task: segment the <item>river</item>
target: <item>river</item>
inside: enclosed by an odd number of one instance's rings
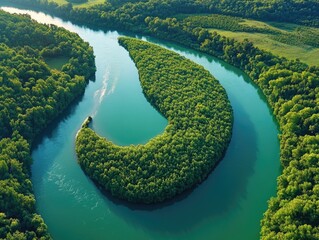
[[[180,46],[144,36],[137,37],[153,42],[179,53],[205,67],[222,85],[226,90],[234,111],[234,123],[232,140],[224,158],[221,162],[205,181],[192,191],[162,205],[144,207],[126,204],[101,193],[83,172],[77,163],[74,146],[75,135],[84,119],[89,115],[94,116],[93,127],[96,132],[120,145],[144,143],[164,130],[168,122],[145,100],[138,78],[137,70],[128,53],[117,42],[118,32],[110,32],[96,31],[70,23],[43,13],[3,6],[4,11],[19,13],[27,13],[38,22],[58,25],[77,33],[93,46],[96,57],[96,80],[89,83],[83,97],[74,104],[41,135],[33,151],[32,180],[37,203],[37,210],[43,217],[53,238],[58,240],[83,239],[132,239],[136,240],[151,239],[202,239],[227,240],[240,239],[251,240],[259,238],[260,220],[267,207],[267,200],[276,193],[276,178],[280,174],[278,130],[276,123],[264,98],[243,72],[213,57]]]

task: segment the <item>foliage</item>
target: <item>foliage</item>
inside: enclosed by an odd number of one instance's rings
[[[181,20],[186,24],[191,24],[193,28],[200,27],[209,29],[211,32],[215,31],[219,34],[241,41],[247,38],[257,46],[265,50],[270,51],[275,54],[286,57],[290,59],[294,59],[298,58],[310,64],[319,64],[317,54],[319,51],[319,29],[302,26],[301,25],[282,23],[268,23],[235,17],[214,14],[208,15],[181,14],[176,16],[177,20]]]
[[[278,33],[278,31],[274,31],[274,29],[270,28],[251,26],[245,25],[245,19],[238,17],[222,15],[218,14],[202,15],[196,15],[192,14],[190,15],[177,15],[176,18],[186,23],[190,23],[194,26],[192,27],[213,28],[222,29],[226,30],[235,31],[253,32],[266,33]]]
[[[317,47],[318,49],[319,45],[318,39],[319,37],[319,33],[318,29],[314,28],[306,27],[299,26],[291,32],[286,32],[279,34],[273,36],[274,39],[280,42],[286,43],[292,45],[307,45],[313,47]]]
[[[164,19],[168,17],[185,18],[184,20],[189,24],[194,24],[193,28],[200,27],[229,30],[234,31],[244,31],[248,34],[241,38],[246,38],[250,39],[252,33],[257,33],[257,37],[252,39],[265,50],[274,50],[274,53],[291,58],[307,59],[310,64],[317,64],[318,42],[319,33],[312,28],[300,27],[295,28],[292,32],[286,31],[282,31],[271,26],[267,27],[253,26],[248,25],[243,17],[258,19],[265,21],[280,21],[317,26],[319,25],[318,12],[314,10],[319,8],[319,3],[317,0],[305,1],[296,0],[284,1],[280,0],[270,1],[255,0],[251,1],[228,0],[224,1],[215,0],[211,1],[203,0],[198,1],[180,0],[167,1],[149,0],[114,0],[95,5],[89,8],[72,8],[72,4],[59,5],[52,1],[42,0],[5,0],[12,2],[17,2],[30,5],[34,8],[44,10],[66,19],[71,20],[79,24],[88,24],[92,26],[104,29],[134,31],[147,33],[147,27],[144,20],[148,17],[158,17]],[[285,50],[282,55],[280,49],[282,46]]]
[[[318,29],[314,28],[307,27],[299,25],[294,25],[294,28],[288,31],[278,28],[272,26],[265,23],[261,25],[247,24],[250,20],[245,19],[238,17],[236,17],[214,14],[210,15],[177,15],[177,19],[182,19],[184,23],[189,23],[193,25],[193,27],[212,28],[232,31],[235,32],[260,33],[268,34],[269,37],[279,42],[297,46],[302,45],[307,45],[313,47],[319,47],[318,36],[319,38],[319,33]]]
[[[262,90],[266,97],[280,125],[281,133],[280,139],[281,161],[284,170],[278,181],[277,197],[271,199],[263,220],[261,234],[263,239],[319,239],[318,189],[319,183],[318,151],[319,147],[318,137],[319,129],[319,67],[310,67],[299,61],[289,61],[260,50],[252,45],[249,41],[239,42],[221,36],[216,33],[210,33],[205,29],[189,27],[175,19],[169,19],[149,18],[147,22],[152,33],[159,37],[172,40],[216,56],[246,71],[249,75]]]
[[[55,117],[78,96],[83,93],[86,81],[95,72],[93,50],[76,35],[52,25],[50,27],[36,23],[29,18],[10,15],[1,11],[0,14],[0,27],[1,31],[0,38],[0,52],[1,56],[0,61],[0,137],[9,137],[15,129],[23,136],[30,141]],[[62,71],[50,70],[42,57],[51,57],[64,55],[69,59],[68,63],[63,66]]]
[[[27,16],[13,15],[0,11],[0,194],[0,239],[50,239],[46,226],[41,217],[35,213],[35,200],[30,179],[30,167],[31,163],[30,146],[37,135],[77,97],[82,94],[88,80],[95,72],[93,49],[86,43],[82,41],[78,35],[52,25],[48,26],[39,24],[32,20]],[[67,63],[62,67],[62,71],[51,69],[44,61],[44,57],[61,57],[68,58]]]
[[[40,216],[35,213],[35,199],[32,190],[32,185],[30,180],[28,171],[31,161],[29,143],[16,133],[10,138],[5,138],[0,140],[0,190],[1,194],[0,203],[0,239],[51,239],[47,232],[47,227]]]
[[[208,29],[211,33],[215,32],[218,34],[235,40],[241,42],[247,39],[253,43],[255,47],[257,47],[265,51],[270,51],[272,54],[287,58],[288,59],[293,60],[297,58],[301,61],[306,63],[310,65],[319,65],[319,61],[318,56],[319,52],[319,48],[316,48],[302,44],[297,45],[296,43],[290,41],[286,43],[280,42],[274,39],[276,35],[267,34],[263,33],[251,32],[235,32],[217,29]]]
[[[78,22],[96,24],[100,24],[94,21],[92,22],[88,21],[90,15],[95,20],[97,16],[102,18],[104,22],[103,24],[107,24],[108,28],[123,27],[121,23],[126,22],[126,28],[129,23],[142,23],[143,19],[148,16],[157,17],[171,17],[177,14],[185,14],[211,13],[258,19],[268,21],[278,21],[291,22],[308,25],[319,26],[319,17],[318,13],[319,5],[319,0],[274,0],[270,1],[260,0],[203,0],[114,0],[106,1],[102,4],[93,5],[91,8],[81,9],[77,8],[72,10],[72,3],[62,5],[55,3],[60,1],[56,0],[52,1],[46,0],[6,0],[6,1],[30,5],[36,8],[46,9],[51,12],[54,12],[60,16],[68,18]],[[122,22],[111,21],[115,18]]]
[[[151,203],[166,200],[204,180],[208,174],[221,158],[230,140],[232,124],[232,111],[225,92],[216,80],[203,68],[179,55],[149,43],[134,39],[126,38],[119,38],[120,44],[128,50],[138,69],[141,83],[145,95],[149,102],[167,118],[169,123],[164,132],[144,145],[120,147],[115,145],[111,142],[98,136],[85,124],[77,136],[76,149],[78,160],[85,172],[97,183],[117,197],[135,202]]]
[[[128,2],[118,7],[108,3],[85,9],[72,9],[72,5],[57,6],[51,3],[41,5],[35,0],[9,0],[11,1],[27,3],[80,23],[102,28],[116,28],[151,34],[161,38],[177,42],[220,58],[244,70],[260,87],[266,96],[279,122],[282,133],[280,137],[281,155],[281,161],[284,168],[283,173],[278,180],[278,195],[269,202],[269,206],[262,222],[261,239],[318,239],[319,215],[317,211],[318,201],[318,164],[317,149],[319,149],[317,138],[318,132],[318,85],[319,67],[310,67],[298,61],[288,61],[254,47],[251,42],[246,40],[240,43],[209,31],[201,27],[195,27],[173,18],[176,14],[213,13],[252,18],[267,21],[285,21],[319,27],[318,12],[319,0],[274,0],[270,1],[258,0],[251,1],[247,0],[199,0],[195,1],[183,0],[162,1],[152,0],[145,2]],[[281,41],[288,41],[290,37],[283,37]],[[316,39],[313,44],[317,44]]]

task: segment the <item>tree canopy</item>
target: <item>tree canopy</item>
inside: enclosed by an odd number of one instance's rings
[[[52,25],[43,25],[35,22],[28,16],[13,15],[0,11],[0,239],[50,239],[47,228],[40,215],[35,213],[35,200],[30,179],[30,170],[31,162],[30,147],[35,137],[74,100],[83,93],[88,80],[94,75],[95,71],[94,57],[92,48],[77,35]],[[67,63],[63,66],[61,71],[50,68],[45,61],[45,57],[58,57],[63,56],[68,59]]]
[[[162,201],[172,197],[194,186],[205,179],[209,173],[222,157],[225,150],[230,140],[232,127],[232,111],[226,93],[219,83],[202,67],[175,53],[152,44],[140,40],[120,37],[119,41],[129,52],[138,69],[141,83],[146,99],[168,119],[168,125],[163,134],[154,138],[144,145],[120,147],[99,136],[85,124],[77,136],[76,145],[76,150],[79,162],[84,171],[97,183],[114,196],[134,202],[152,203]]]
[[[179,20],[176,14],[214,13],[265,20],[287,21],[306,25],[319,26],[318,13],[319,0],[274,0],[270,1],[258,0],[249,1],[235,0],[201,0],[197,1],[181,0],[163,1],[153,0],[137,1],[133,0],[109,1],[91,8],[82,9],[72,8],[72,4],[60,6],[50,1],[26,0],[10,0],[45,10],[76,22],[105,29],[124,29],[136,32],[149,34],[163,39],[170,40],[215,56],[245,71],[260,88],[266,97],[280,125],[281,132],[280,139],[281,162],[283,167],[283,174],[279,177],[277,196],[271,200],[262,222],[261,239],[319,239],[318,232],[319,219],[318,208],[318,162],[317,149],[319,149],[318,136],[318,86],[319,70],[318,66],[308,66],[297,60],[293,61],[288,61],[256,48],[247,40],[240,42],[212,33],[194,23],[199,20],[187,21]],[[305,42],[305,36],[294,36],[290,34],[286,36],[278,35],[283,42],[288,41],[293,37],[298,37],[298,41]],[[234,22],[227,19],[230,28],[239,28]],[[317,45],[317,40],[313,37],[310,44]],[[205,26],[211,25],[209,19],[205,19]],[[220,22],[213,24],[225,24],[216,19]]]
[[[319,123],[318,119],[319,113],[319,67],[306,65],[298,60],[291,61],[278,57],[254,47],[252,43],[247,40],[240,42],[209,32],[205,29],[189,25],[185,22],[181,22],[174,18],[161,19],[156,17],[147,19],[146,21],[153,35],[183,44],[218,57],[245,71],[264,93],[279,123],[281,132],[280,137],[280,158],[283,168],[283,173],[278,179],[277,196],[269,201],[269,206],[262,220],[261,239],[319,239],[318,193],[319,179],[319,159],[317,154],[319,147],[318,137],[319,129]],[[300,206],[308,206],[303,208]]]

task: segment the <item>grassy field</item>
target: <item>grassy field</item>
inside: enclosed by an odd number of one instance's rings
[[[289,59],[294,59],[298,58],[302,61],[310,65],[319,65],[319,29],[289,23],[273,22],[265,22],[241,18],[239,17],[225,16],[217,14],[203,14],[199,15],[187,14],[181,14],[176,16],[176,18],[182,21],[189,22],[196,26],[207,28],[211,31],[215,31],[224,36],[236,39],[236,40],[241,41],[248,39],[261,49],[272,52],[273,54],[285,57]]]
[[[74,6],[79,7],[83,7],[83,8],[92,6],[97,4],[101,4],[105,2],[105,0],[89,0],[85,3],[79,4],[73,4]],[[57,4],[61,4],[60,5],[68,3],[68,1],[64,0],[51,0],[49,1],[56,2]]]
[[[255,20],[247,19],[243,19],[243,21],[239,23],[239,24],[251,27],[254,27],[262,29],[267,29],[275,31],[284,32],[292,32],[298,28],[300,26],[296,24],[287,23],[271,22],[263,22]]]
[[[319,65],[319,48],[306,44],[300,44],[292,42],[288,44],[281,41],[277,41],[275,35],[268,33],[246,32],[237,32],[211,28],[210,31],[215,31],[224,36],[236,39],[236,40],[241,41],[247,39],[254,43],[254,45],[264,50],[269,51],[277,55],[285,57],[289,59],[294,59],[298,58],[302,61],[310,65]],[[298,36],[298,34],[302,34],[306,35],[310,29],[314,34],[313,36],[319,34],[319,29],[315,28],[309,28],[298,26],[300,25],[285,23],[269,22],[269,23],[252,20],[245,19],[245,21],[238,23],[252,27],[269,29],[284,34],[290,34],[292,33]]]
[[[298,58],[302,61],[310,65],[319,65],[319,48],[315,48],[310,46],[298,46],[286,44],[272,39],[268,34],[256,33],[238,32],[234,32],[217,29],[210,29],[210,31],[215,31],[224,36],[228,37],[233,38],[239,41],[246,39],[250,40],[253,44],[261,49],[272,52],[273,54],[285,57],[289,59],[294,59]]]
[[[196,15],[190,14],[180,14],[175,16],[177,19],[191,22],[196,25],[207,28],[211,31],[215,31],[224,36],[233,38],[239,41],[246,39],[250,40],[253,44],[261,49],[272,52],[273,54],[285,57],[289,59],[295,59],[297,58],[310,65],[319,65],[319,29],[307,27],[289,23],[273,22],[265,22],[241,18],[237,17],[225,16],[214,14],[209,15],[205,14],[200,14]],[[74,4],[75,7],[87,7],[98,4],[104,3],[107,0],[88,0],[88,2],[81,4]],[[68,3],[67,0],[49,0],[60,4],[64,4]]]
[[[67,63],[68,63],[69,59],[68,57],[61,56],[59,57],[54,57],[46,58],[44,59],[46,63],[47,63],[49,67],[53,69],[62,70],[63,65]]]

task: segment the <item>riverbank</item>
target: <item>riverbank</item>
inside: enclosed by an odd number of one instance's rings
[[[53,237],[57,239],[100,239],[105,237],[105,230],[111,239],[204,239],[210,238],[223,239],[258,239],[260,229],[260,220],[267,207],[266,201],[275,194],[277,177],[280,171],[279,162],[279,146],[277,136],[278,132],[276,124],[264,99],[247,76],[237,69],[217,59],[196,51],[163,41],[145,36],[140,37],[156,43],[179,53],[203,66],[217,78],[226,90],[234,110],[234,126],[232,139],[228,150],[223,160],[209,177],[190,194],[165,205],[141,209],[133,205],[128,206],[103,196],[91,181],[86,177],[78,166],[74,151],[74,138],[84,119],[89,115],[94,117],[93,128],[100,134],[109,138],[114,142],[121,145],[144,143],[164,130],[168,123],[155,111],[146,110],[150,107],[143,95],[139,83],[137,71],[127,52],[117,44],[117,32],[92,31],[44,14],[26,11],[40,21],[55,24],[76,32],[93,46],[96,57],[97,73],[95,82],[90,82],[83,97],[54,128],[49,129],[33,152],[32,180],[37,201],[37,209],[45,220]],[[260,185],[264,190],[260,193]],[[138,128],[138,132],[131,130]]]

